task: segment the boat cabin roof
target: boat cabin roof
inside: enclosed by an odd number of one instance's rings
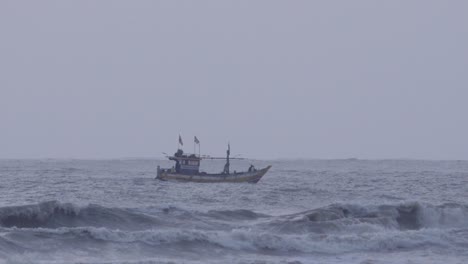
[[[185,156],[178,157],[174,156],[168,156],[169,160],[187,160],[200,161],[201,159],[200,157],[196,157],[195,155],[195,157]]]
[[[170,156],[168,157],[170,161],[171,160],[178,161],[183,160],[200,161],[201,159],[202,158],[194,154],[184,154],[182,150],[180,149],[173,155],[175,156]]]

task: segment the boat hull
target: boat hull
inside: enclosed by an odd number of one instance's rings
[[[246,172],[227,174],[198,174],[190,175],[174,173],[166,171],[158,171],[157,179],[162,180],[170,180],[190,182],[211,183],[222,182],[241,183],[239,182],[257,183],[266,173],[272,166],[269,166],[262,169],[250,172]]]

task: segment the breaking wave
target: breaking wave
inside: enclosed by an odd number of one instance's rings
[[[157,223],[156,219],[146,215],[134,212],[130,210],[117,208],[109,208],[98,205],[94,205],[80,206],[69,203],[62,203],[54,201],[29,205],[4,207],[0,208],[0,226],[5,227],[30,228],[37,228],[41,227],[46,228],[73,227],[85,226],[119,228],[124,228],[144,225],[149,226]]]
[[[54,201],[30,205],[6,207],[0,208],[0,248],[9,252],[17,251],[23,248],[32,248],[31,243],[38,239],[47,246],[48,241],[55,244],[59,241],[80,241],[73,245],[88,245],[92,243],[94,247],[111,244],[128,244],[139,245],[155,252],[167,252],[179,249],[199,249],[216,248],[220,250],[254,252],[295,252],[332,254],[368,250],[375,251],[451,245],[457,248],[466,248],[468,244],[468,206],[457,204],[429,205],[415,202],[393,205],[365,206],[337,204],[289,215],[274,216],[258,213],[248,210],[216,210],[205,212],[189,211],[173,207],[154,210],[149,213],[140,212],[131,209],[109,208],[97,205],[79,206],[72,204]]]
[[[181,220],[186,221],[202,221],[221,220],[229,222],[238,222],[242,220],[260,220],[272,226],[283,226],[287,224],[294,226],[321,224],[333,224],[337,227],[363,223],[371,224],[386,228],[402,230],[416,230],[424,228],[461,228],[468,227],[468,206],[457,204],[430,205],[416,202],[393,205],[364,206],[349,204],[336,204],[294,214],[278,216],[273,216],[244,209],[232,210],[211,210],[207,212],[189,211],[173,207],[164,208],[148,213],[122,208],[111,208],[93,204],[82,206],[69,203],[61,203],[57,201],[50,201],[37,204],[18,206],[0,207],[0,226],[5,227],[30,228],[40,228],[78,227],[85,226],[119,228],[130,226],[142,226],[152,227],[164,224],[163,218],[171,219],[171,221]]]
[[[321,233],[351,231],[361,226],[368,227],[368,231],[381,229],[406,230],[418,230],[426,228],[464,228],[468,227],[468,206],[456,204],[445,204],[437,206],[414,202],[394,205],[365,206],[345,204],[334,204],[329,206],[295,214],[280,217],[275,221],[273,221],[273,226],[277,225],[277,228],[286,233],[308,232]]]

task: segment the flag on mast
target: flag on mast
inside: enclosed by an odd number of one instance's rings
[[[179,133],[179,144],[183,146],[183,142],[181,137]]]
[[[194,136],[194,141],[196,144],[200,144],[200,142],[196,136]]]

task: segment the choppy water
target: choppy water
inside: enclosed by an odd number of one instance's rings
[[[269,173],[257,184],[213,184],[162,182],[154,180],[156,165],[169,165],[166,161],[134,160],[86,161],[82,160],[1,160],[0,168],[0,263],[367,263],[468,263],[468,161],[377,161],[347,160],[281,161],[255,161],[257,167],[273,165]],[[206,163],[205,171],[222,170],[222,163]],[[248,163],[234,164],[233,169],[248,168]]]

